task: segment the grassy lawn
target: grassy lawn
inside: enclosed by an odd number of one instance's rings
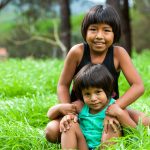
[[[0,149],[3,150],[32,150],[54,150],[60,149],[59,145],[55,144],[48,143],[45,138],[44,133],[44,129],[48,121],[46,114],[49,107],[57,103],[57,99],[56,92],[57,82],[63,65],[63,61],[58,60],[54,59],[45,60],[23,59],[25,60],[15,59],[10,59],[0,63],[0,128]],[[140,55],[134,53],[133,58],[133,62],[143,79],[145,87],[145,94],[136,101],[131,107],[144,112],[150,116],[150,96],[150,64],[149,60],[150,56],[150,52],[145,52]],[[122,150],[131,150],[135,149],[142,150],[148,150],[148,147],[150,147],[150,129],[144,127],[139,124],[136,130],[129,130],[125,131],[125,136],[117,139],[117,144],[113,147],[107,149]],[[121,74],[119,85],[120,87],[120,93],[123,93],[129,86]]]

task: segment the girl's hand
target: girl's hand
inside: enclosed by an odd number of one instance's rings
[[[107,134],[109,125],[113,130],[115,132],[117,132],[119,127],[120,130],[120,124],[118,120],[114,117],[106,116],[104,120],[104,132],[106,132]]]
[[[122,110],[119,106],[119,105],[115,103],[111,105],[107,108],[106,113],[106,114],[110,116],[117,117],[120,112],[121,114]]]
[[[60,111],[62,115],[66,115],[70,113],[75,114],[77,113],[77,108],[76,104],[63,103],[65,104],[61,104],[61,108],[59,109],[62,109],[58,111]]]
[[[78,118],[77,115],[73,114],[69,113],[71,114],[66,115],[61,119],[60,124],[60,132],[65,132],[70,129],[71,125],[71,123],[72,121],[77,122]]]

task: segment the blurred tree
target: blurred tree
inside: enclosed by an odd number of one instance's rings
[[[106,3],[111,5],[116,9],[120,16],[121,20],[122,35],[120,43],[127,51],[131,57],[132,44],[131,37],[131,28],[130,23],[129,8],[128,0],[106,0]]]
[[[0,9],[4,8],[11,0],[1,0],[0,3]]]
[[[46,1],[40,0],[15,0],[14,4],[19,8],[22,16],[24,16],[24,17],[27,22],[27,24],[25,28],[28,28],[29,32],[28,37],[29,35],[28,39],[24,38],[23,37],[22,41],[16,41],[15,43],[18,45],[26,44],[33,41],[33,40],[37,40],[42,41],[48,43],[53,46],[56,47],[58,46],[60,48],[57,52],[58,52],[58,57],[64,57],[69,49],[70,49],[71,38],[70,29],[71,31],[70,14],[69,0],[61,0],[57,2],[56,2],[53,0],[44,0]],[[52,4],[59,4],[60,6],[60,39],[57,33],[57,31],[58,21],[55,22],[54,28],[54,32],[50,30],[50,36],[48,36],[48,38],[40,34],[41,35],[37,35],[38,31],[36,24],[41,18],[41,20],[46,16],[47,18],[51,18],[51,21],[57,19],[54,17],[58,17],[57,15],[53,13],[52,9],[57,9],[55,6],[57,5],[52,5],[55,7],[51,8]],[[55,47],[55,52],[53,53],[56,53],[56,48]],[[51,15],[47,16],[45,15],[50,14]],[[21,23],[22,25],[22,20]]]
[[[57,9],[58,3],[53,0],[13,0],[13,4],[12,2],[11,5],[14,5],[17,10],[18,13],[19,11],[19,16],[16,20],[16,24],[13,27],[11,34],[7,40],[4,45],[8,45],[12,55],[12,53],[22,57],[26,57],[26,55],[38,56],[39,57],[48,56],[47,54],[51,54],[49,56],[54,57],[64,57],[66,54],[66,48],[59,38],[58,25],[58,17],[57,13],[58,11]],[[54,20],[54,25],[53,23]]]
[[[132,28],[133,34],[133,45],[137,52],[140,52],[145,49],[150,49],[150,41],[149,43],[150,36],[150,32],[149,28],[150,22],[150,1],[148,0],[144,0],[142,1],[138,0],[134,0],[134,5],[131,12],[132,18],[132,24],[133,30]]]
[[[41,0],[14,0],[13,4],[16,6],[17,6],[18,9],[20,9],[21,14],[26,17],[27,20],[28,18],[29,23],[33,23],[42,17],[43,13],[44,15],[49,13],[46,13],[51,10],[51,6],[52,0],[43,0],[45,1]]]
[[[62,42],[66,47],[67,51],[68,52],[71,46],[71,24],[70,17],[71,13],[70,8],[70,1],[68,0],[59,0],[60,10],[60,31],[61,29],[60,34],[60,38]]]

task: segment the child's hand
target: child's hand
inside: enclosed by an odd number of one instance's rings
[[[61,107],[59,111],[62,113],[60,114],[66,115],[70,113],[74,114],[78,113],[77,112],[76,104],[71,104],[67,103],[69,104],[64,103],[66,104],[61,104]]]
[[[118,106],[120,105],[118,105],[115,103],[111,105],[107,108],[106,113],[106,114],[110,116],[117,117],[118,114],[121,113],[122,109]]]
[[[70,129],[71,125],[71,123],[72,121],[77,122],[78,118],[77,115],[73,114],[69,114],[67,115],[66,115],[61,119],[60,124],[60,132],[65,132]]]
[[[120,128],[120,124],[118,120],[114,117],[106,116],[104,120],[104,130],[107,134],[108,130],[108,127],[111,126],[111,127],[115,133],[116,131],[117,133],[118,128]]]

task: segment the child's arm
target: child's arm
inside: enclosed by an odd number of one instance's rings
[[[64,104],[58,104],[52,107],[48,110],[47,115],[50,120],[53,120],[59,117],[63,117],[62,116],[67,114],[71,112],[74,113],[76,113],[76,105],[74,104],[70,104],[66,103]]]
[[[119,47],[115,47],[115,56],[118,61],[119,66],[118,69],[119,71],[120,69],[123,73],[130,86],[128,90],[116,101],[119,106],[123,109],[130,105],[132,103],[140,97],[144,92],[144,86],[141,78],[132,62],[132,61],[126,50],[121,47],[117,46]]]
[[[78,118],[76,114],[70,114],[66,115],[61,119],[60,124],[60,132],[65,132],[70,129],[71,125],[71,121],[74,120],[72,121],[77,122]],[[80,112],[84,104],[81,100],[79,100],[72,103],[75,105],[76,105],[77,114]]]
[[[117,118],[121,125],[127,127],[131,127],[135,128],[137,124],[134,122],[128,113],[127,110],[124,110],[120,108],[117,104],[113,104],[114,110],[116,110],[112,112],[114,113],[113,116],[115,116]]]
[[[48,118],[51,120],[58,118],[58,117],[62,117],[62,116],[70,114],[70,113],[75,114],[79,113],[83,106],[84,105],[82,101],[78,100],[79,101],[76,101],[71,104],[66,103],[62,104],[58,104],[50,108],[47,113]]]
[[[70,103],[70,91],[69,93],[70,86],[72,81],[77,67],[82,57],[83,51],[83,44],[79,44],[74,46],[69,50],[69,51],[65,59],[64,66],[61,73],[58,84],[57,88],[57,92],[58,98],[61,104],[62,103]]]

